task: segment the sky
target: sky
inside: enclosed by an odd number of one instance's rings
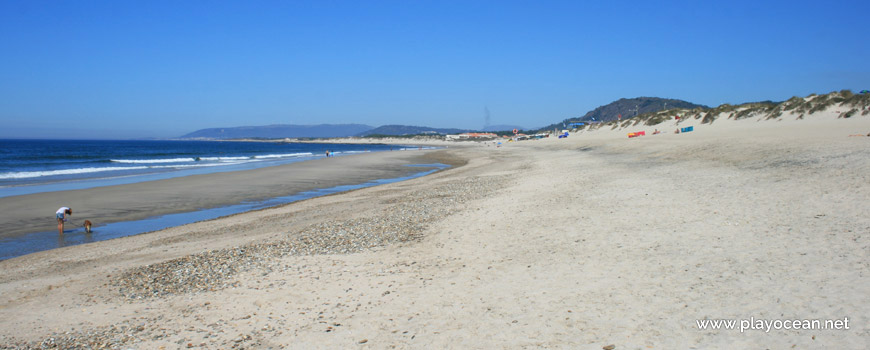
[[[174,137],[203,128],[285,124],[359,123],[374,126],[393,124],[476,129],[484,127],[487,110],[491,123],[536,128],[577,116],[621,98],[645,96],[679,99],[710,106],[768,100],[781,101],[791,97],[849,89],[856,92],[870,87],[870,46],[867,27],[868,1],[473,1],[193,1],[126,0],[78,1],[0,0],[0,138],[115,138]]]

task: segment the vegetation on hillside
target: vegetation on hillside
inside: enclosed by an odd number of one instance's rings
[[[636,117],[621,121],[613,121],[590,126],[589,130],[608,126],[612,129],[639,125],[654,126],[677,117],[682,121],[691,119],[700,120],[702,124],[710,124],[721,118],[738,120],[747,118],[758,117],[766,119],[773,119],[780,118],[787,113],[797,115],[796,119],[801,119],[805,116],[827,110],[833,107],[840,107],[838,118],[848,118],[859,114],[864,115],[870,114],[870,93],[854,94],[849,89],[822,95],[813,94],[803,98],[799,97],[793,97],[786,101],[778,102],[767,101],[746,103],[737,105],[725,104],[712,108],[697,108],[687,109],[677,108],[640,114]]]
[[[577,118],[570,118],[566,119],[561,122],[549,125],[538,130],[544,131],[558,129],[564,129],[569,123],[594,121],[597,122],[605,122],[618,121],[620,114],[623,120],[625,120],[662,111],[666,109],[683,109],[706,108],[708,107],[681,100],[652,97],[638,97],[636,98],[623,98],[605,105],[600,106],[593,110],[588,112],[584,116]]]

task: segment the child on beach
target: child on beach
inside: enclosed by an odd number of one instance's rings
[[[71,208],[67,207],[60,207],[56,212],[56,218],[58,223],[58,227],[59,235],[63,235],[64,227],[64,222],[67,220],[66,215],[72,215],[72,211]]]

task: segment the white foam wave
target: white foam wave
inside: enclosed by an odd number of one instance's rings
[[[177,169],[222,166],[234,165],[258,161],[261,160],[312,156],[313,154],[309,152],[302,153],[280,154],[263,155],[252,157],[204,157],[199,159],[204,161],[197,161],[193,158],[184,158],[141,160],[111,160],[111,162],[119,163],[140,164],[146,165],[119,167],[95,167],[68,169],[0,173],[0,180],[9,179],[22,179],[52,176],[72,175],[104,172],[170,168]],[[190,163],[188,164],[170,164],[172,163]],[[163,164],[161,165],[148,165],[150,164]]]
[[[155,169],[165,169],[169,168],[176,169],[221,166],[225,166],[246,163],[246,162],[237,162],[211,163],[183,164],[171,165],[132,166],[126,167],[96,167],[86,168],[66,169],[46,171],[16,172],[4,173],[0,174],[0,180],[5,179],[21,179],[43,177],[50,176],[73,175],[103,172],[136,170]]]
[[[150,168],[147,166],[136,166],[132,167],[110,167],[88,168],[67,169],[46,171],[18,172],[13,172],[0,174],[0,179],[17,179],[41,177],[46,176],[69,175],[90,173],[125,170],[140,170]]]
[[[172,163],[191,162],[195,161],[195,158],[173,158],[171,159],[148,159],[144,160],[124,159],[117,159],[119,160],[113,159],[109,161],[117,163],[136,164],[143,164],[166,163]]]
[[[150,166],[146,168],[152,169],[171,168],[175,169],[190,168],[209,167],[224,166],[240,164],[248,162],[226,162],[222,163],[200,163],[196,164],[176,165],[170,165]]]
[[[244,160],[248,160],[252,158],[252,157],[247,156],[249,157],[201,157],[200,160],[205,161],[227,161]]]

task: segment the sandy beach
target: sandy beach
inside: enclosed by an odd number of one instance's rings
[[[787,115],[777,120],[760,119],[669,122],[655,127],[665,132],[651,136],[653,127],[583,131],[569,137],[507,143],[502,147],[476,145],[419,153],[459,165],[428,176],[124,238],[42,252],[0,262],[0,348],[114,348],[152,349],[471,348],[669,349],[694,348],[825,348],[866,349],[870,344],[870,151],[870,136],[870,123],[870,116],[842,119],[824,112],[801,121]],[[229,177],[238,185],[223,192],[193,186],[198,180],[180,179],[146,187],[177,196],[136,200],[140,205],[179,205],[180,198],[262,197],[284,184],[264,180],[295,172],[291,166],[208,176]],[[849,329],[700,329],[699,320],[848,320]],[[372,158],[359,157],[359,167],[346,171],[366,176]],[[72,203],[73,207],[127,208],[114,203]],[[399,166],[411,152],[395,157],[381,153],[382,162]],[[674,127],[694,125],[692,133],[672,134]],[[629,139],[625,133],[647,129],[647,136]],[[293,186],[321,178],[313,173]],[[16,210],[6,203],[0,210]]]

